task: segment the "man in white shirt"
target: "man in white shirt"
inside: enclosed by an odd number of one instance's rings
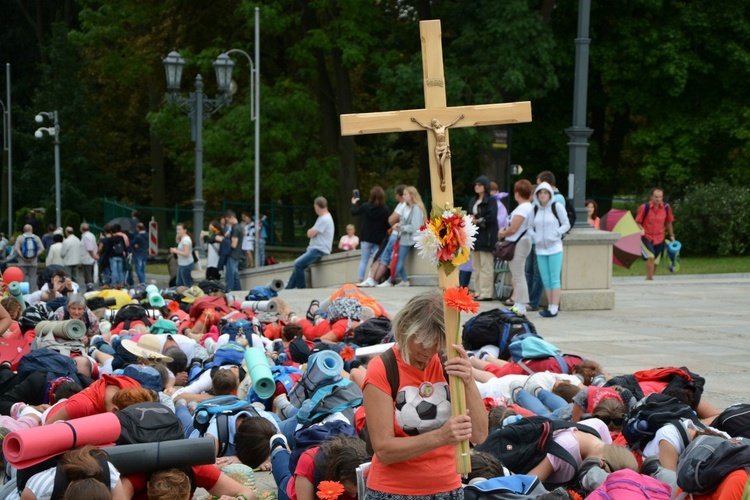
[[[305,278],[305,271],[308,267],[322,258],[323,255],[327,255],[331,253],[334,235],[334,225],[332,217],[328,209],[327,200],[323,197],[317,197],[314,202],[314,208],[318,217],[313,227],[307,230],[307,235],[310,239],[310,243],[305,253],[294,261],[294,269],[285,288],[288,289],[300,288],[302,289],[306,287]]]
[[[81,263],[80,249],[81,245],[81,240],[76,236],[72,227],[68,226],[65,230],[65,234],[66,236],[63,242],[62,253],[63,262],[67,273],[74,283],[79,283],[79,267]]]
[[[96,237],[90,232],[88,223],[83,222],[80,226],[81,236],[79,250],[79,257],[83,272],[83,280],[85,285],[91,284],[93,287],[93,270],[95,261],[98,260],[98,247]]]

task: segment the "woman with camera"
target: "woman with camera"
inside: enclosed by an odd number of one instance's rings
[[[471,213],[478,228],[473,254],[475,274],[475,300],[489,300],[493,299],[494,273],[494,257],[492,253],[496,242],[498,229],[497,220],[497,203],[490,193],[490,182],[487,176],[480,176],[474,182],[475,195],[470,202],[467,212]]]

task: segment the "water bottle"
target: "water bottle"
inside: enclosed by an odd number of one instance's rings
[[[287,353],[283,352],[278,355],[278,356],[276,360],[276,365],[282,365],[286,362],[288,361],[289,357]]]
[[[307,421],[311,412],[313,411],[315,404],[311,399],[308,399],[303,402],[297,415],[298,421]]]

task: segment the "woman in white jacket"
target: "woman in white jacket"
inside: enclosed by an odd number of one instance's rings
[[[537,187],[534,194],[536,203],[533,228],[538,267],[546,293],[549,305],[548,310],[538,313],[544,317],[556,317],[558,312],[561,294],[561,274],[563,258],[563,249],[562,238],[570,228],[570,225],[565,208],[562,204],[554,201],[554,193],[552,187],[546,182],[542,182]]]

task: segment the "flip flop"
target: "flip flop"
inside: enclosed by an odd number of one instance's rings
[[[515,303],[515,301],[510,299],[505,299],[507,300],[503,301],[503,304],[507,306],[513,306]]]
[[[312,322],[316,313],[319,314],[317,310],[316,310],[315,314],[311,311],[313,306],[320,306],[320,302],[318,300],[314,299],[313,299],[310,304],[307,311],[306,316],[307,319]]]

